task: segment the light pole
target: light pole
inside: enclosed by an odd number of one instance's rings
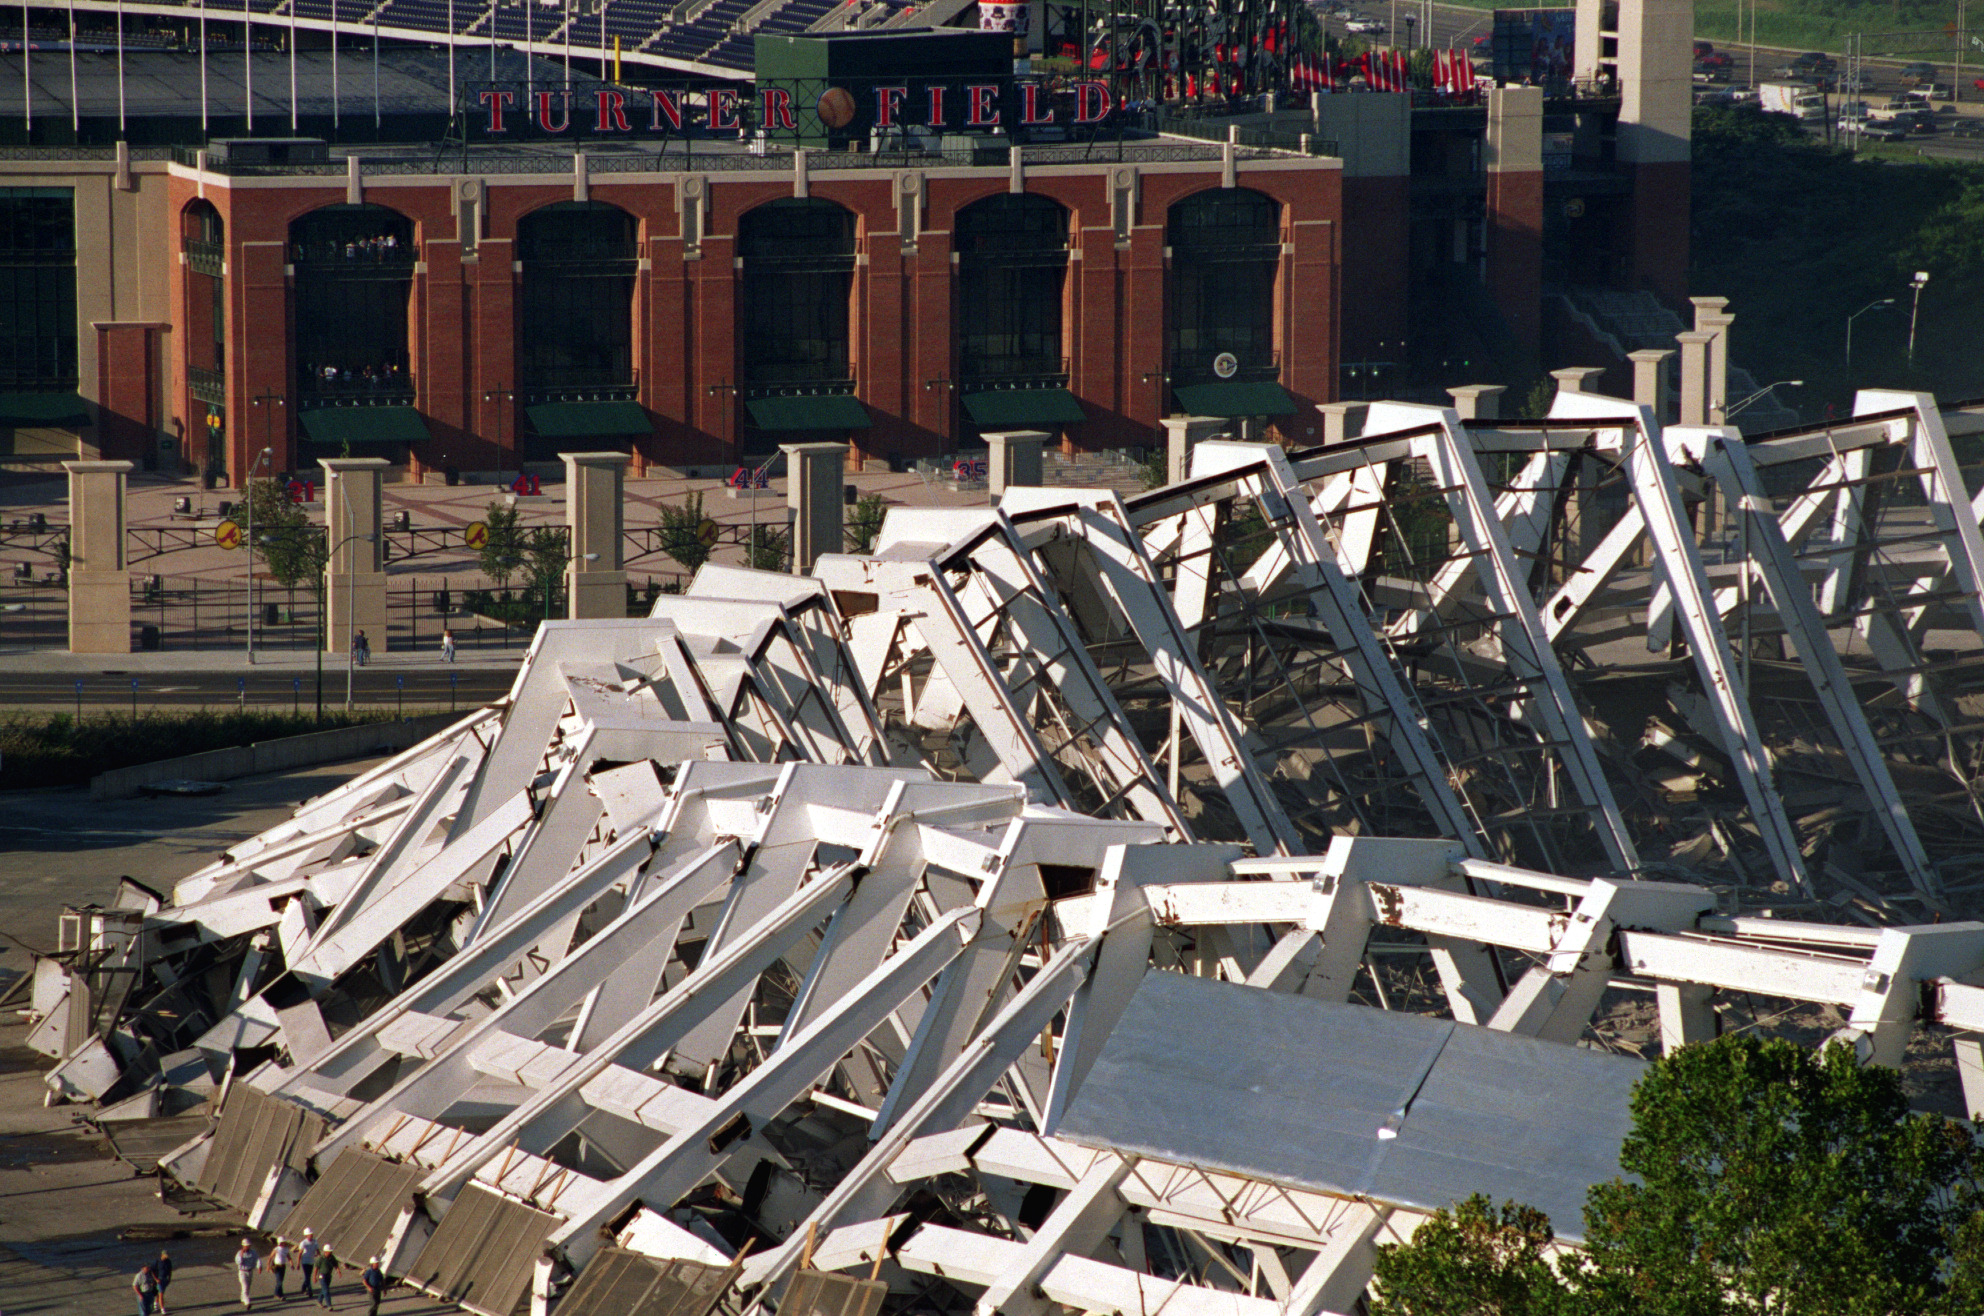
[[[1724,415],[1725,419],[1735,416],[1779,387],[1803,387],[1804,381],[1799,380],[1785,380],[1775,382],[1762,388],[1725,410]]]
[[[1875,301],[1848,316],[1846,320],[1845,345],[1845,367],[1851,369],[1853,323],[1859,316],[1881,307],[1894,306],[1896,298],[1884,298]]]
[[[248,665],[255,665],[254,639],[255,612],[256,604],[254,586],[254,484],[255,472],[272,456],[272,448],[265,446],[247,472],[244,482],[247,508],[246,512],[247,524],[244,545],[247,551],[247,593],[248,609],[246,635],[246,660]],[[265,395],[252,401],[257,405],[262,405],[265,397],[275,396],[278,403],[281,397],[274,395]],[[265,439],[268,428],[265,421]]]
[[[1915,364],[1917,326],[1919,315],[1920,294],[1931,278],[1928,271],[1917,271],[1912,278],[1913,296],[1908,345],[1908,360],[1911,370]]]

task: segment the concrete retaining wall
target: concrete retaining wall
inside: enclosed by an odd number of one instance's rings
[[[115,799],[136,795],[147,785],[171,779],[222,781],[370,755],[401,752],[453,723],[461,714],[439,713],[396,722],[381,722],[309,733],[122,768],[99,775],[90,781],[92,799]]]

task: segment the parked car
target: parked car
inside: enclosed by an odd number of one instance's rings
[[[1727,70],[1732,66],[1733,62],[1731,57],[1725,52],[1710,51],[1709,53],[1697,56],[1695,62],[1698,67]],[[1700,45],[1706,43],[1696,43]]]
[[[1829,73],[1837,70],[1837,60],[1821,52],[1803,52],[1792,59],[1792,66],[1813,72]]]
[[[1950,126],[1950,133],[1951,137],[1966,138],[1984,138],[1984,120],[1973,118],[1962,118]]]
[[[1862,135],[1870,140],[1881,141],[1904,141],[1908,134],[1906,129],[1891,122],[1874,122],[1866,125],[1862,130]]]
[[[1973,82],[1973,87],[1978,90],[1984,90],[1984,77],[1980,77]]]
[[[1693,43],[1693,55],[1698,60],[1715,52],[1715,48],[1711,42],[1697,39]]]
[[[1373,35],[1383,35],[1389,31],[1384,21],[1375,17],[1361,16],[1350,20],[1346,24],[1346,30],[1351,33]]]
[[[1903,66],[1899,75],[1900,84],[1905,88],[1916,86],[1923,83],[1932,83],[1936,80],[1937,70],[1934,64],[1926,62],[1914,62]]]

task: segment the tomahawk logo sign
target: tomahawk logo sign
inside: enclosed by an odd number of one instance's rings
[[[466,98],[482,131],[490,136],[547,135],[689,135],[723,137],[758,133],[806,137],[859,135],[874,130],[921,128],[939,132],[1098,125],[1109,119],[1113,106],[1109,89],[1103,82],[1080,82],[1057,90],[1036,82],[1005,81],[911,82],[858,86],[767,82],[754,89],[607,88],[564,90],[509,84],[470,87]]]

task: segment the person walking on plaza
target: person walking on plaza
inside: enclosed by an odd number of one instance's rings
[[[360,1278],[368,1298],[368,1316],[378,1316],[380,1306],[387,1284],[379,1263],[379,1257],[373,1256]]]
[[[370,652],[369,640],[363,630],[358,630],[352,642],[353,655],[358,666],[362,667],[368,665]]]
[[[156,1310],[160,1316],[167,1316],[167,1292],[173,1275],[173,1263],[168,1251],[163,1248],[158,1257],[151,1265],[157,1288]]]
[[[286,1273],[291,1260],[291,1251],[285,1239],[278,1237],[269,1257],[269,1266],[274,1279],[274,1296],[279,1302],[285,1299],[284,1286]]]
[[[301,1293],[306,1299],[311,1295],[313,1282],[313,1272],[320,1252],[319,1245],[314,1238],[312,1229],[306,1227],[304,1231],[297,1250],[297,1259],[301,1280]]]
[[[137,1271],[132,1282],[132,1288],[137,1298],[139,1316],[153,1316],[154,1306],[158,1290],[156,1276],[148,1263]]]
[[[456,642],[451,629],[444,629],[442,640],[442,653],[444,661],[451,663],[456,662]]]
[[[252,1298],[251,1289],[253,1277],[263,1264],[248,1238],[243,1238],[233,1261],[238,1275],[240,1301],[244,1310],[252,1310]]]
[[[334,1274],[339,1264],[330,1245],[326,1244],[322,1248],[319,1255],[316,1268],[319,1287],[319,1304],[327,1310],[334,1310],[332,1298],[332,1286]]]

